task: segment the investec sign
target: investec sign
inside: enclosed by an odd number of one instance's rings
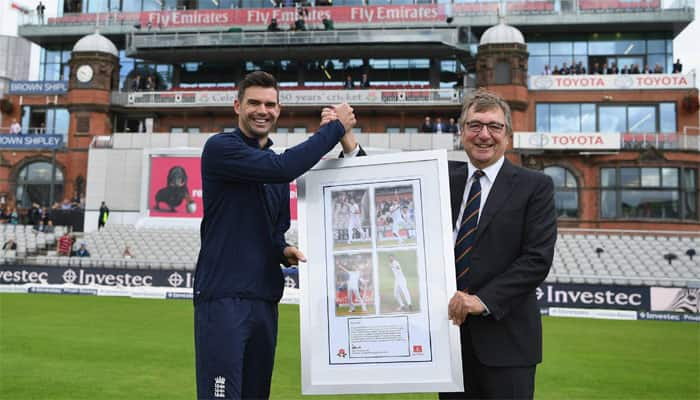
[[[519,149],[560,150],[619,150],[621,146],[619,133],[544,133],[522,132],[516,132],[514,135],[514,148]]]
[[[532,90],[613,90],[668,89],[693,89],[695,86],[695,77],[691,74],[637,74],[633,75],[542,75],[530,76],[529,81],[529,88]]]
[[[544,284],[537,288],[536,293],[538,302],[541,307],[564,307],[587,308],[624,309],[643,310],[649,310],[650,304],[650,287],[632,286],[594,285],[562,284]]]

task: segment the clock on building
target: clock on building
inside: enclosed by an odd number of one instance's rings
[[[89,65],[82,65],[77,69],[76,74],[77,79],[79,82],[86,83],[91,81],[93,77],[93,68]]]

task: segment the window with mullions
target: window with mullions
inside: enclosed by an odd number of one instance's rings
[[[545,64],[551,68],[560,67],[565,63],[570,66],[580,61],[588,72],[594,62],[606,62],[610,65],[614,61],[621,69],[625,64],[629,65],[637,63],[641,69],[645,64],[653,69],[657,63],[662,67],[664,72],[669,73],[672,69],[673,60],[672,39],[667,39],[653,33],[646,35],[639,35],[633,38],[619,38],[611,37],[603,39],[570,41],[542,42],[528,41],[528,50],[530,54],[528,65],[529,74],[543,74]]]
[[[43,206],[49,206],[58,199],[63,199],[64,178],[62,172],[57,166],[54,170],[54,165],[47,161],[36,161],[23,166],[18,173],[16,184],[16,199],[18,207],[30,207],[34,202]],[[53,197],[50,189],[53,182]]]
[[[698,220],[697,203],[697,169],[684,168],[652,167],[623,167],[621,168],[602,168],[600,181],[601,185],[600,216],[607,219],[669,219],[692,220]]]
[[[71,57],[71,50],[67,49],[60,49],[48,50],[42,49],[39,71],[39,79],[46,81],[65,81],[69,79],[69,61]]]
[[[537,103],[536,108],[536,132],[564,133],[571,132],[647,133],[675,133],[677,129],[675,103],[663,103],[643,105],[617,105],[586,103]]]
[[[558,217],[570,217],[574,218],[578,216],[579,203],[578,192],[578,183],[574,175],[568,169],[558,166],[544,167],[544,173],[552,178],[555,189],[555,205]]]

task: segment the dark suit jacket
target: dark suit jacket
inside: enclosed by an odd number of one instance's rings
[[[542,334],[540,313],[536,297],[536,289],[547,276],[552,262],[557,233],[553,186],[552,179],[541,173],[515,166],[506,159],[492,187],[481,214],[471,258],[471,268],[467,274],[468,292],[476,295],[487,305],[491,314],[484,316],[469,315],[461,328],[470,330],[474,352],[482,364],[489,366],[532,366],[542,361]],[[450,162],[450,181],[453,227],[458,216],[467,178],[467,163]]]

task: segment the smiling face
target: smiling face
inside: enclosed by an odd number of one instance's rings
[[[488,167],[494,163],[503,156],[508,144],[508,135],[506,126],[506,119],[503,111],[497,106],[483,110],[478,112],[474,110],[475,106],[471,106],[468,111],[462,127],[462,133],[461,137],[464,148],[471,162],[476,168],[481,169]],[[500,131],[492,127],[501,125]],[[492,128],[487,127],[490,123]],[[480,127],[477,132],[476,126]]]
[[[245,93],[242,98],[234,100],[234,109],[239,117],[238,125],[242,132],[249,138],[262,139],[266,139],[269,133],[275,125],[280,114],[281,109],[278,100],[278,91],[273,87],[250,86],[246,88]]]

